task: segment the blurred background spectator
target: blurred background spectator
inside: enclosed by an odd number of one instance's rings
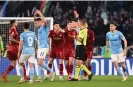
[[[2,37],[0,37],[0,59],[4,54],[4,48],[3,44]]]
[[[133,58],[133,42],[129,48],[128,47],[127,54],[128,59],[129,58]]]
[[[102,49],[101,54],[102,58],[110,58],[111,57],[110,53],[111,55],[110,51],[110,48],[109,48],[106,46],[105,45]]]

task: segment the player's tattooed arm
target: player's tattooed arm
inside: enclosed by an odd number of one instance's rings
[[[23,40],[20,40],[18,52],[18,58],[20,58],[20,55],[22,50],[23,44]]]
[[[124,44],[124,49],[127,49],[127,40],[125,40],[127,39],[123,40]]]
[[[124,48],[123,52],[124,56],[126,56],[127,50],[127,40],[125,39],[123,40],[124,44]]]

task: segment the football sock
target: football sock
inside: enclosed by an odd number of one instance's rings
[[[52,64],[48,64],[49,68],[51,69],[52,68]],[[47,75],[50,75],[50,73],[51,72],[47,71]]]
[[[60,67],[59,71],[60,69],[60,76],[64,75],[63,74],[63,64],[60,64],[59,69]]]
[[[67,63],[66,67],[67,73],[69,76],[69,65]]]
[[[14,67],[15,66],[9,65],[5,73],[6,76]]]
[[[87,71],[84,71],[84,77],[88,76],[89,75],[85,72]]]
[[[30,80],[33,80],[34,76],[34,68],[30,68]]]
[[[124,67],[122,67],[124,74],[126,72],[126,68]]]
[[[38,66],[38,72],[39,76],[38,74],[38,79],[42,79],[42,68],[39,64]]]
[[[81,68],[89,75],[91,75],[91,73],[85,65],[81,64],[80,68]]]
[[[77,79],[78,79],[80,71],[80,66],[76,66],[75,73],[75,74],[74,78]]]
[[[89,71],[91,71],[92,67],[93,66],[88,66]]]
[[[47,71],[51,73],[52,71],[48,66],[44,64],[45,65],[42,65],[43,68],[47,70]]]
[[[121,75],[119,76],[123,77],[123,75],[119,67],[116,68],[118,75]]]
[[[73,69],[73,65],[69,65],[69,75],[72,75]]]
[[[23,65],[24,75],[25,77],[26,75],[26,70],[25,65]]]
[[[21,79],[22,78],[24,78],[24,73],[23,66],[19,65],[19,70]]]

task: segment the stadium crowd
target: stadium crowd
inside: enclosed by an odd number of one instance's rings
[[[90,2],[57,2],[52,4],[54,4],[49,11],[47,16],[54,17],[54,20],[58,21],[62,21],[64,22],[68,20],[66,19],[73,18],[73,10],[76,9],[80,14],[81,15],[86,17],[90,28],[91,29],[95,32],[96,35],[105,35],[108,30],[109,32],[109,24],[111,21],[115,21],[116,22],[118,26],[117,29],[121,31],[127,37],[133,35],[133,30],[132,32],[133,24],[133,14],[132,9],[133,11],[133,5],[132,7],[129,3],[131,2],[115,2],[116,3],[110,2],[92,2],[88,1]],[[122,3],[124,4],[119,4]],[[114,7],[116,8],[111,8]],[[128,5],[126,4],[128,3]],[[118,9],[117,7],[118,5]]]
[[[94,2],[90,1],[78,2],[80,1],[68,1],[60,2],[55,1],[51,2],[48,3],[50,3],[47,7],[47,4],[44,6],[49,8],[47,10],[47,12],[42,13],[47,17],[53,17],[55,21],[58,21],[64,23],[62,24],[66,24],[67,22],[67,20],[74,18],[73,10],[75,10],[76,9],[80,15],[86,17],[89,28],[90,29],[94,31],[96,37],[95,46],[105,46],[105,36],[106,34],[109,30],[109,24],[111,21],[115,21],[117,25],[117,29],[123,33],[126,38],[128,42],[128,46],[131,45],[133,36],[133,29],[132,31],[133,25],[133,9],[132,2],[123,1],[119,2],[114,2],[116,1],[111,2],[101,1]],[[16,17],[19,16],[23,16],[25,17],[30,16],[34,8],[40,9],[41,1],[37,3],[34,2],[19,2],[20,6],[16,8],[16,7],[12,6],[17,3],[18,2],[8,3],[6,10],[7,8],[7,12],[5,16],[6,16],[10,17],[15,15]],[[1,9],[4,2],[1,2],[0,7]],[[26,5],[25,4],[25,3],[29,4],[30,3],[32,5]],[[21,8],[24,6],[22,5],[25,5],[25,8],[26,9]],[[15,9],[8,9],[11,7]],[[13,15],[8,13],[12,13],[13,11]],[[103,40],[103,42],[100,41]],[[99,54],[101,53],[100,51]]]

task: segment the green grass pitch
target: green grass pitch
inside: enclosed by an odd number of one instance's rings
[[[44,80],[44,81],[40,83],[36,82],[32,84],[25,83],[21,84],[17,84],[17,83],[20,78],[21,77],[15,76],[8,76],[8,82],[3,82],[0,78],[0,87],[133,87],[133,76],[129,76],[127,80],[128,81],[122,82],[120,77],[118,76],[93,76],[93,79],[90,81],[81,81],[73,82],[67,81],[67,77],[64,77],[64,81],[59,81],[58,77],[57,76],[53,82],[52,82],[49,80]]]

